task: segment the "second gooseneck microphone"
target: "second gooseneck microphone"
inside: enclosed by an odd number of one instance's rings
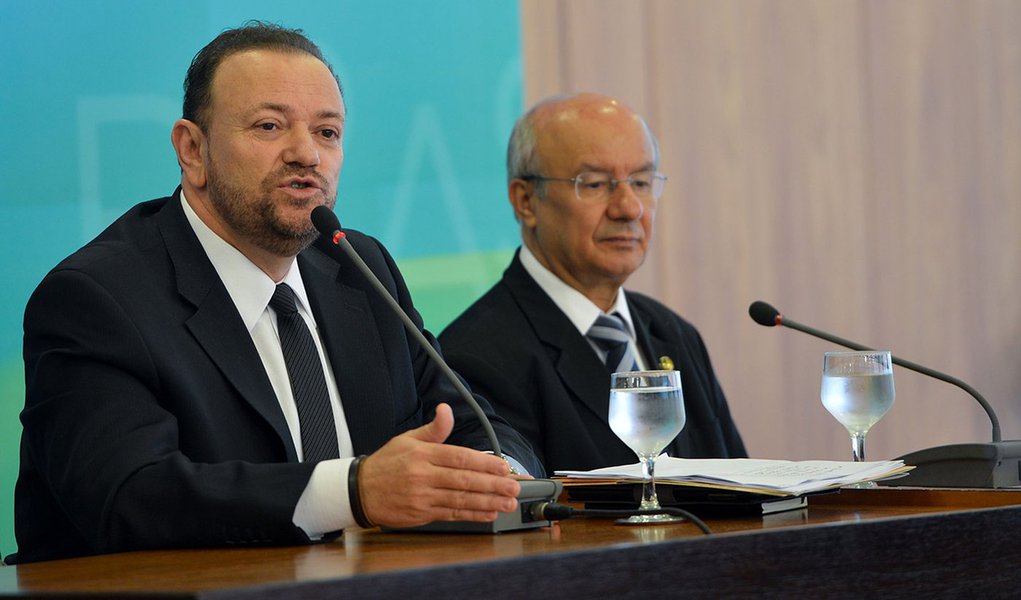
[[[754,301],[749,308],[749,314],[756,323],[767,327],[778,326],[785,326],[857,351],[868,351],[873,349],[802,324],[783,316],[779,311],[769,304],[763,301]],[[989,417],[992,427],[992,442],[1001,442],[1001,432],[998,418],[990,404],[970,385],[956,378],[901,358],[891,355],[893,363],[897,365],[952,384],[964,390],[977,400]]]

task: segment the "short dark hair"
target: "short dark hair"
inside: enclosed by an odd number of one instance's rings
[[[184,81],[183,117],[199,125],[203,130],[207,129],[208,111],[211,100],[211,86],[216,70],[224,59],[236,53],[256,49],[264,49],[309,54],[324,64],[337,82],[343,97],[343,92],[339,79],[317,45],[307,38],[300,29],[291,29],[275,24],[258,21],[249,21],[240,27],[225,30],[196,54],[191,63]]]

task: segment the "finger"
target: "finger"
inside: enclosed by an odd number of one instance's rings
[[[462,493],[492,495],[502,497],[517,497],[520,492],[520,484],[512,478],[502,475],[493,475],[460,469],[451,469],[440,467],[432,474],[430,484],[433,489]]]
[[[487,494],[450,490],[435,490],[431,499],[433,507],[434,519],[453,520],[469,520],[480,518],[491,520],[496,517],[497,512],[509,513],[515,511],[518,506],[517,498]]]
[[[445,441],[452,431],[454,423],[452,411],[448,404],[442,403],[436,407],[436,414],[433,420],[429,423],[406,433],[411,437],[426,442],[441,444]]]
[[[485,473],[504,477],[510,474],[510,466],[505,460],[492,454],[458,446],[450,445],[435,445],[428,449],[430,453],[429,462],[434,465],[441,467]]]
[[[439,520],[492,521],[497,518],[499,512],[511,512],[517,509],[517,496],[521,487],[516,481],[507,477],[429,466],[426,470],[425,477],[399,477],[395,480],[389,478],[381,482],[361,478],[364,474],[374,478],[371,472],[360,472],[363,506],[368,518],[374,523],[391,526],[412,526]],[[370,456],[363,464],[363,468],[369,465]]]

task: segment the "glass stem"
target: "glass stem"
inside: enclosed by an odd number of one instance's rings
[[[854,462],[865,462],[865,433],[852,433],[851,437],[853,457]]]
[[[642,459],[643,471],[643,497],[639,508],[643,510],[652,510],[661,508],[656,494],[655,487],[654,473],[655,467],[655,456],[647,457]]]

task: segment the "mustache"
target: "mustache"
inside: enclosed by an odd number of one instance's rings
[[[282,180],[294,177],[310,178],[315,180],[319,188],[325,192],[331,191],[327,179],[314,168],[304,168],[285,165],[270,175],[263,181],[264,188],[271,189],[276,187],[276,183]]]

